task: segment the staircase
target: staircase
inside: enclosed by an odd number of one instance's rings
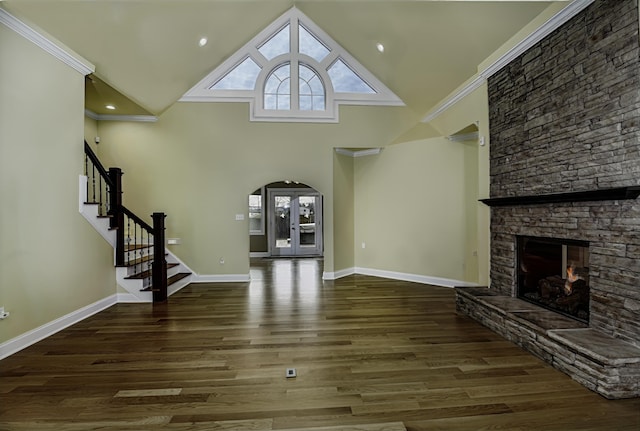
[[[114,249],[114,262],[117,284],[125,290],[126,294],[118,294],[118,302],[163,302],[169,296],[188,284],[191,280],[192,270],[176,256],[165,248],[164,231],[165,213],[154,213],[152,217],[153,223],[149,224],[122,205],[121,170],[116,168],[105,169],[85,140],[85,175],[80,176],[79,189],[79,211]]]

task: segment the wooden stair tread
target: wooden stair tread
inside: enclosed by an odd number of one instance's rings
[[[151,269],[138,273],[124,278],[126,279],[143,279],[151,276]],[[167,269],[175,267],[179,265],[178,263],[168,263],[167,265]]]
[[[145,256],[131,260],[127,261],[122,265],[115,265],[118,267],[129,267],[133,266],[150,261],[153,261],[154,257],[152,254],[150,254]],[[165,256],[168,256],[168,253],[165,253]]]
[[[155,245],[151,244],[130,244],[125,246],[125,252],[138,250],[143,249],[151,248]]]
[[[191,273],[179,273],[172,276],[167,279],[167,286],[169,286],[174,283],[178,281],[191,275]],[[141,291],[146,292],[155,292],[160,290],[158,289],[153,289],[153,285],[148,287],[144,289],[141,289]]]
[[[187,273],[189,272],[185,273],[179,273],[172,276],[168,278],[167,283],[167,285],[170,285],[178,281],[191,275],[191,273]]]

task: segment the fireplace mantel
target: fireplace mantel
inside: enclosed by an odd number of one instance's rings
[[[603,189],[588,191],[569,192],[552,194],[504,197],[482,199],[478,200],[491,207],[506,206],[514,206],[553,203],[561,203],[587,201],[622,200],[631,199],[636,199],[640,194],[640,186],[623,187]]]

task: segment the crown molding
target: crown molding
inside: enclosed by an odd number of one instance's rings
[[[421,121],[426,123],[432,121],[452,106],[484,84],[488,78],[504,67],[552,32],[568,21],[596,0],[574,0],[568,5],[552,17],[517,44],[484,69],[479,72],[476,77],[451,95],[443,102],[437,106],[424,117]]]
[[[133,122],[148,122],[153,123],[158,121],[158,117],[154,116],[146,115],[116,115],[98,114],[88,109],[85,109],[85,116],[97,121],[110,121]]]
[[[465,134],[451,135],[447,137],[448,140],[452,142],[472,141],[480,139],[479,138],[479,132],[474,132]]]
[[[53,56],[66,64],[83,75],[87,75],[95,71],[95,66],[77,54],[70,52],[69,48],[62,47],[11,14],[4,9],[0,7],[0,22]]]
[[[350,157],[354,158],[380,154],[384,148],[374,148],[356,151],[349,150],[342,148],[335,148],[336,153]]]

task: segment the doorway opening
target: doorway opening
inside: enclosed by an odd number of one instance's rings
[[[249,196],[250,239],[250,251],[252,257],[278,257],[323,256],[323,242],[322,197],[321,193],[310,187],[303,184],[290,181],[283,181],[269,184],[257,190]]]

